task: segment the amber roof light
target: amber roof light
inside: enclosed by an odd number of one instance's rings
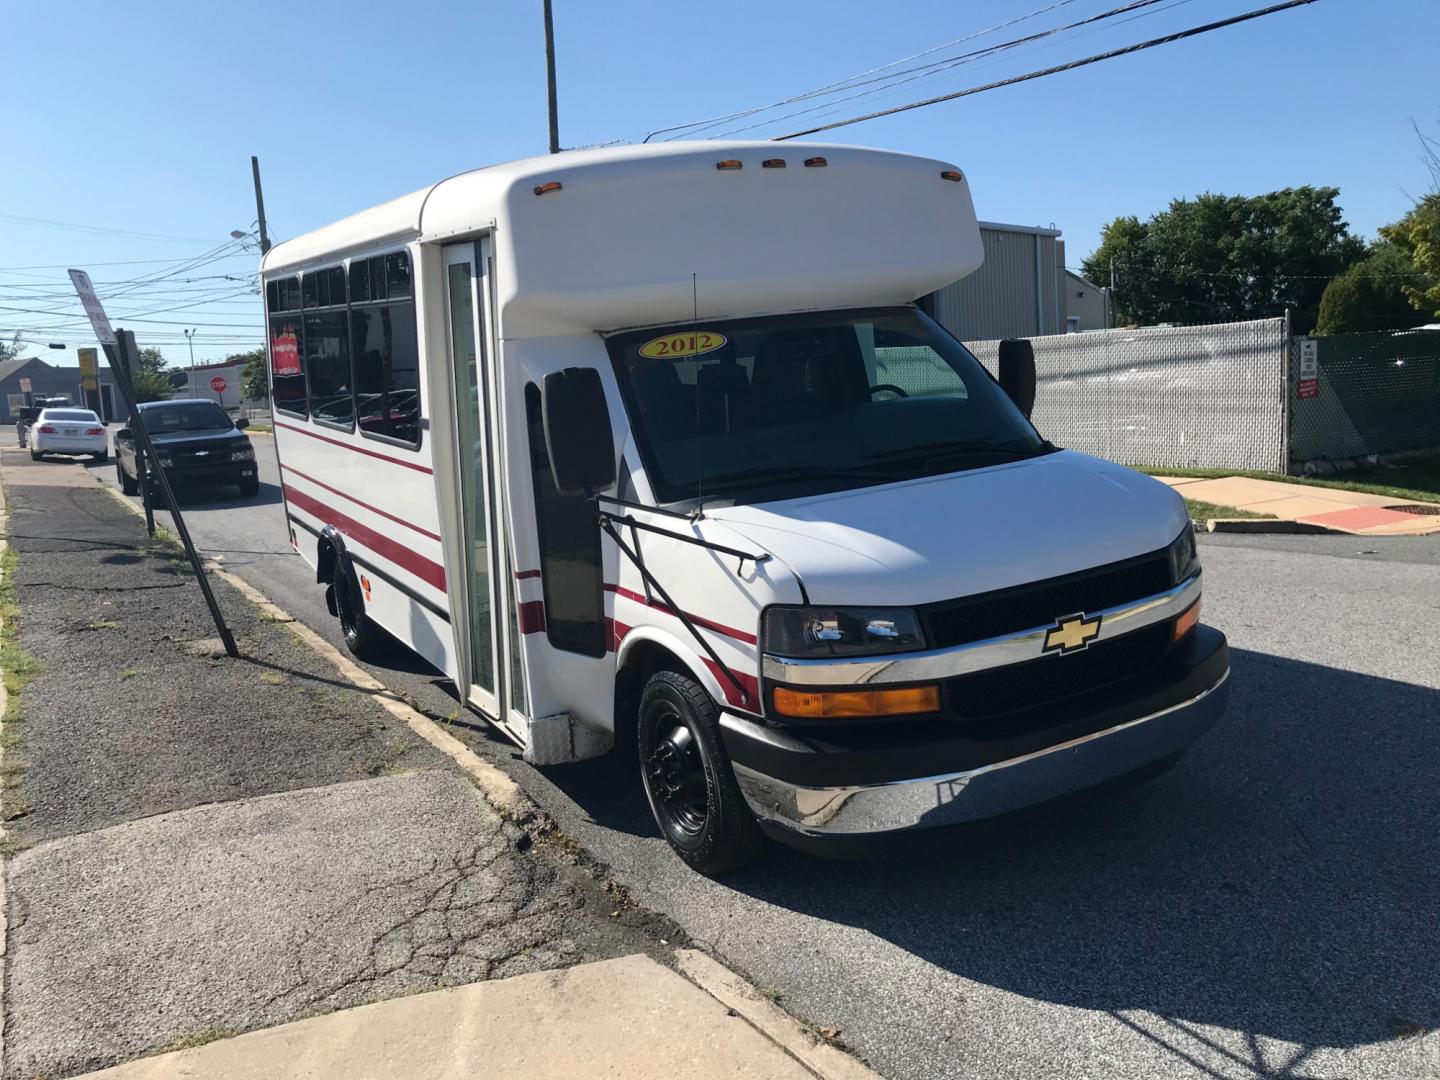
[[[805,167],[824,167],[828,165],[826,157],[813,157],[805,160],[804,163]]]
[[[742,168],[742,161],[735,159],[727,159],[716,162],[716,169],[721,171],[738,170]]]
[[[959,171],[953,170],[945,170],[940,173],[941,178],[948,181],[959,182],[963,180],[963,176]]]
[[[563,190],[563,185],[559,182],[552,181],[538,185],[533,189],[536,196],[540,196],[555,191]]]
[[[786,168],[788,163],[783,159],[765,159],[762,163],[762,168],[770,169],[773,168]]]

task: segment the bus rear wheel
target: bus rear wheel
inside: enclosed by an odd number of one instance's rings
[[[637,735],[642,781],[652,813],[666,840],[686,863],[703,874],[714,875],[741,868],[764,850],[765,838],[741,793],[720,737],[718,707],[705,689],[689,676],[665,669],[651,676],[642,693],[637,720]]]
[[[327,598],[338,617],[346,647],[358,659],[368,662],[381,661],[388,654],[392,640],[387,633],[364,613],[363,604],[358,598],[358,588],[351,574],[337,573],[335,581],[329,586],[330,594]]]

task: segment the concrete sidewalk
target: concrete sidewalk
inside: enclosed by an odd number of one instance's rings
[[[778,1011],[714,962],[690,954],[673,924],[627,901],[623,889],[575,850],[492,806],[461,769],[275,618],[214,575],[211,582],[243,655],[226,659],[187,565],[166,545],[150,541],[134,512],[71,462],[31,463],[25,451],[0,450],[22,647],[42,665],[0,733],[7,774],[18,777],[3,873],[9,929],[3,944],[3,1078],[63,1077],[118,1067],[120,1076],[314,1077],[524,1075],[843,1077],[873,1074]]]
[[[1283,522],[1293,522],[1319,530],[1369,536],[1418,535],[1440,532],[1440,504],[1412,502],[1387,496],[1322,487],[1234,476],[1211,479],[1156,476],[1185,497],[1265,515]],[[1264,521],[1250,527],[1263,532]]]
[[[424,1077],[428,1080],[472,1080],[477,1077],[514,1077],[529,1080],[571,1080],[600,1077],[777,1080],[812,1080],[816,1075],[732,1010],[669,968],[643,956],[633,956],[398,999],[277,1027],[88,1074],[86,1080],[178,1080],[202,1076],[210,1080],[392,1080],[397,1077]],[[824,1068],[823,1076],[863,1078],[875,1075],[853,1063],[847,1068]],[[850,1060],[833,1050],[832,1065]]]

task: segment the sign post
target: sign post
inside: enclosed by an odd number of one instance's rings
[[[86,408],[90,408],[99,415],[103,411],[100,407],[97,356],[97,351],[92,348],[78,348],[77,353],[81,374],[81,383],[82,401]]]
[[[132,332],[123,331],[123,343],[113,331],[87,274],[82,270],[71,269],[69,273],[97,338],[105,349],[114,377],[128,412],[137,450],[137,463],[147,457],[154,466],[155,477],[190,562],[199,586],[228,656],[239,657],[238,649],[212,591],[205,571],[176,501],[168,478],[158,461],[135,398],[131,376],[134,364],[138,364],[138,353]],[[137,465],[143,495],[146,491],[145,475]]]

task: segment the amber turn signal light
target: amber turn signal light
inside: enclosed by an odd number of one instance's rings
[[[738,170],[742,168],[742,161],[735,159],[727,159],[716,162],[716,169],[721,171]]]
[[[959,182],[963,180],[963,176],[960,172],[953,170],[944,170],[940,175],[942,179],[954,182]]]
[[[1197,625],[1201,608],[1201,601],[1197,600],[1178,617],[1175,624],[1172,642],[1178,642]]]
[[[778,686],[773,693],[774,710],[780,715],[817,719],[829,719],[903,715],[935,712],[939,710],[939,687],[932,684],[901,689],[850,691],[804,691]]]
[[[540,196],[552,192],[562,190],[564,186],[559,182],[548,182],[536,186],[533,190],[536,196]]]

